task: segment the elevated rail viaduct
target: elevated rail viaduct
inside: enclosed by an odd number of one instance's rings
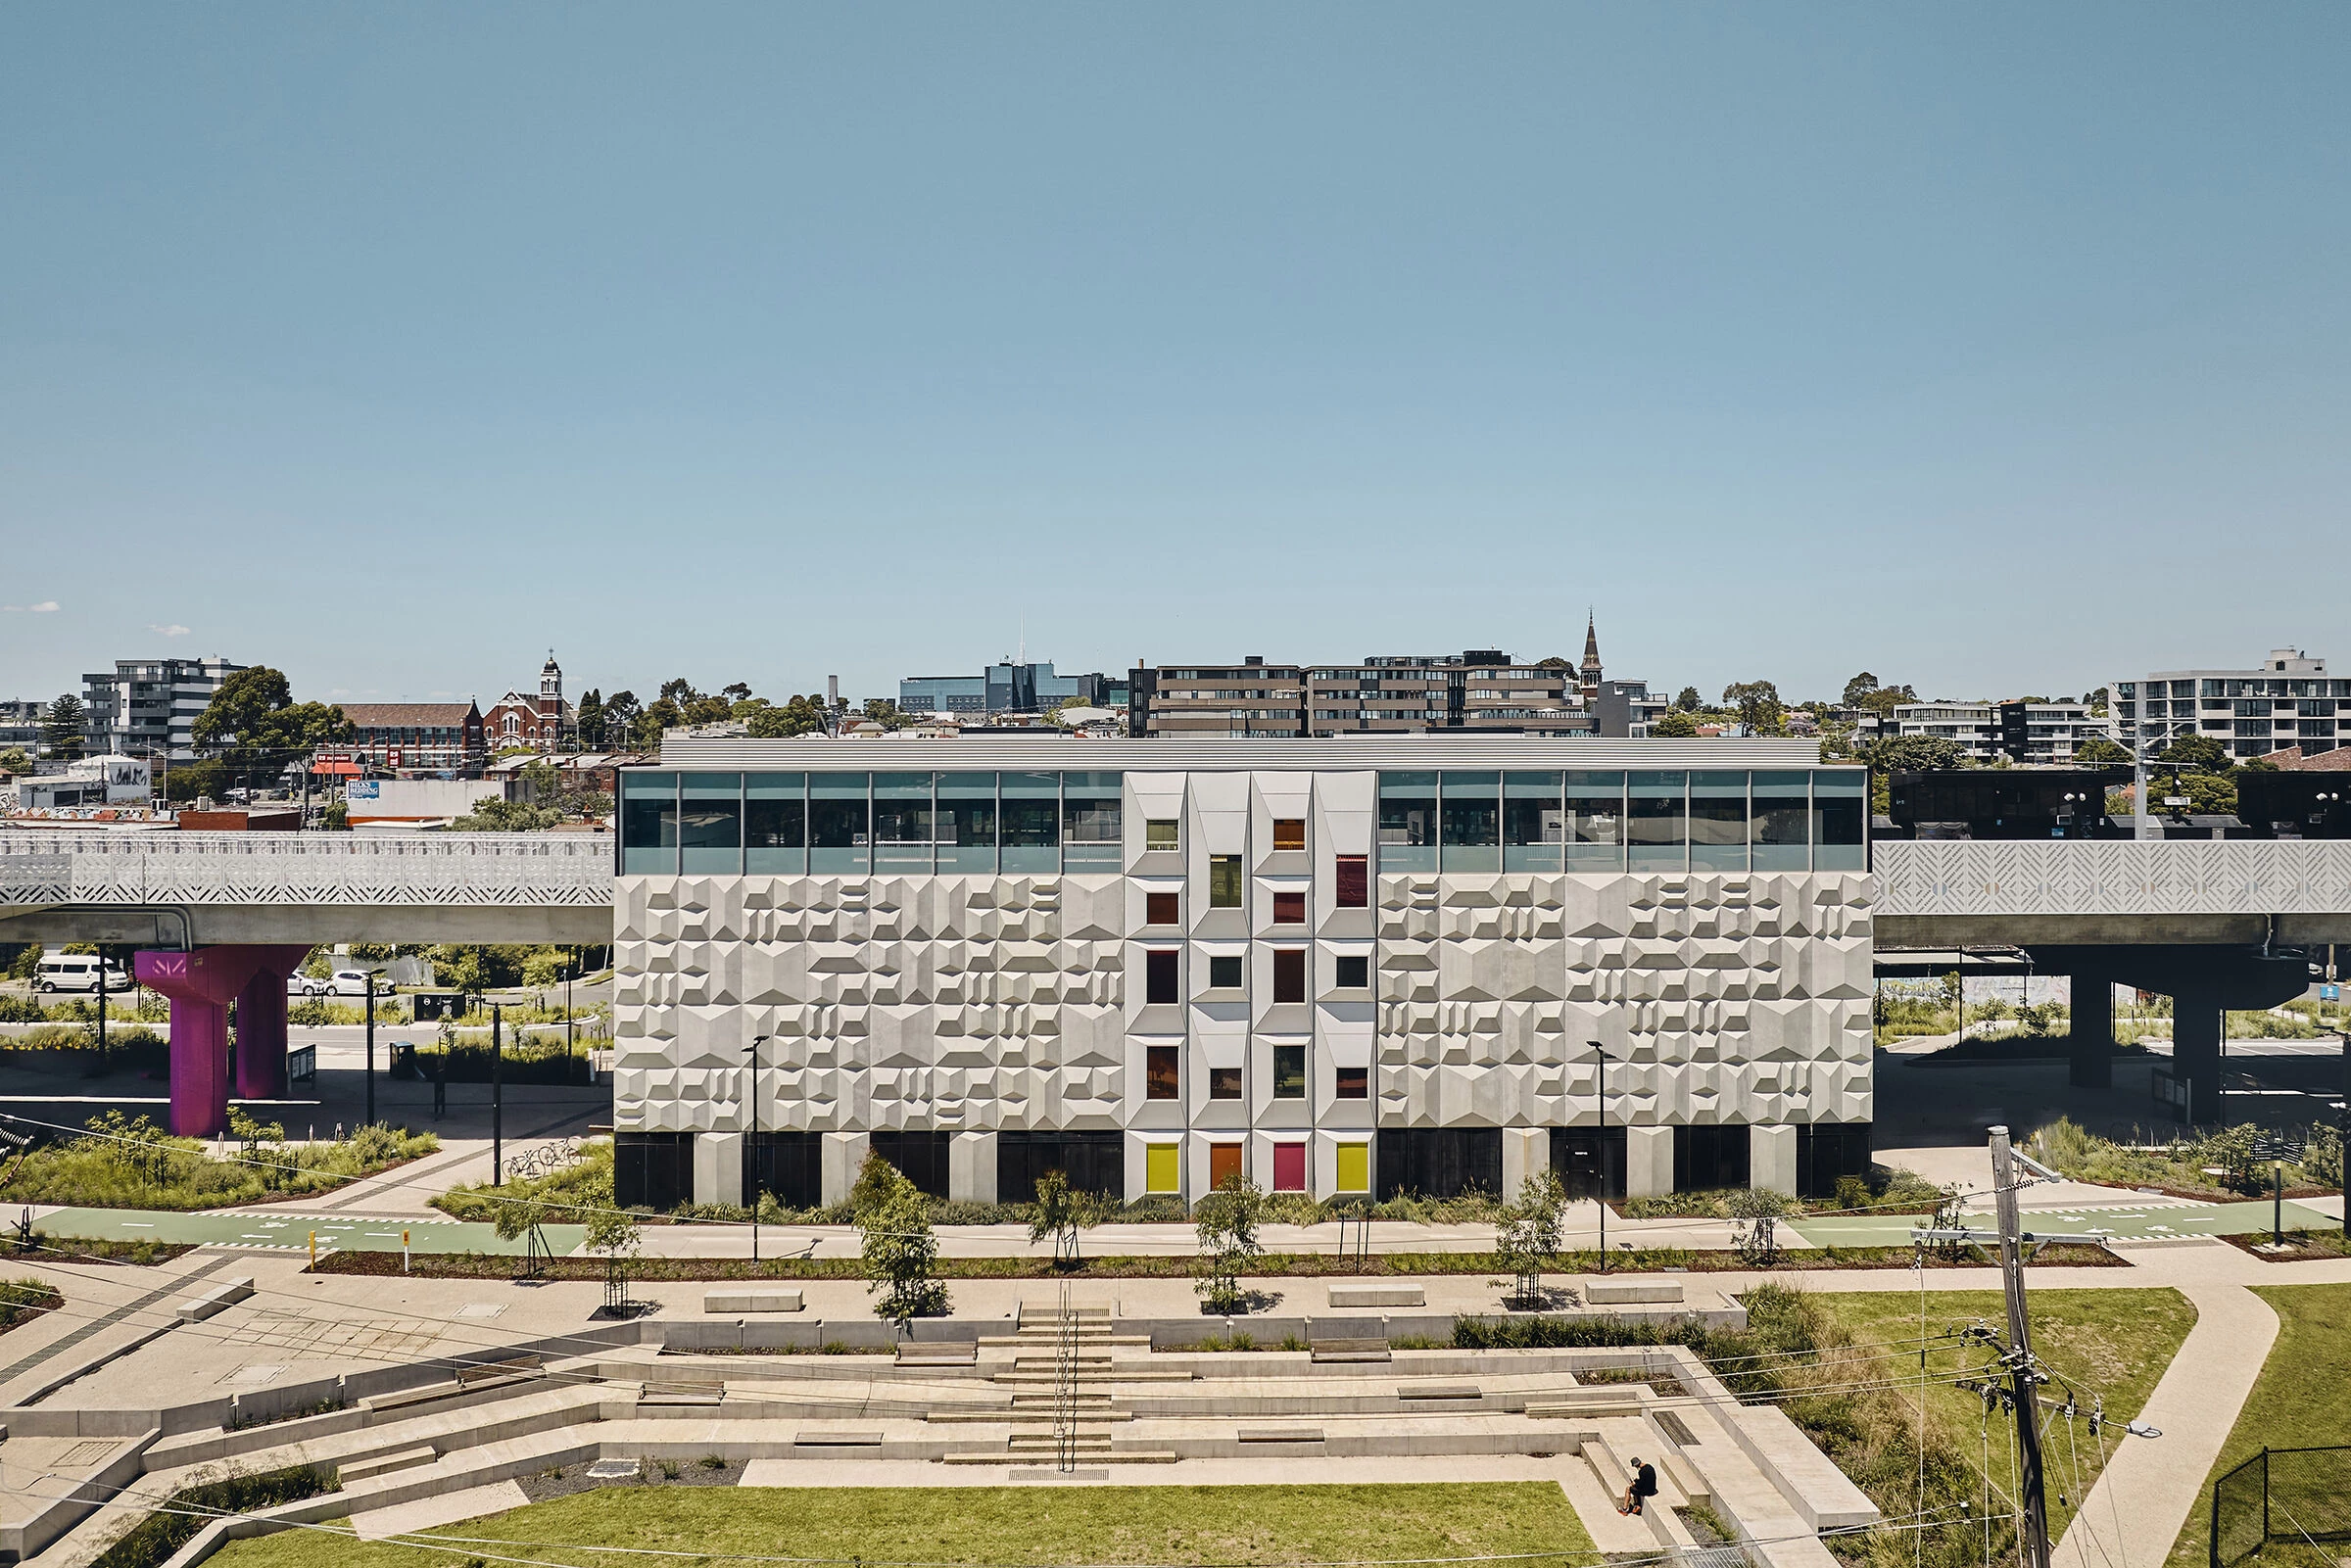
[[[138,947],[137,977],[170,999],[173,1130],[206,1135],[224,1123],[228,1094],[227,1007],[241,1002],[236,1092],[262,1098],[284,1092],[285,977],[312,944],[346,942],[601,944],[613,941],[613,850],[607,835],[448,833],[377,838],[345,834],[61,832],[0,834],[0,942],[98,941]],[[2312,959],[2351,940],[2351,840],[1881,840],[1872,847],[1874,943],[1883,961],[1954,949],[2016,948],[2030,954],[2036,972],[2130,985],[2175,998],[2175,1070],[2195,1106],[2219,1091],[2223,1011],[2275,1006],[2307,990]],[[2073,1076],[2079,1084],[2110,1081],[2112,1020],[2108,986],[2092,982],[2074,991]]]

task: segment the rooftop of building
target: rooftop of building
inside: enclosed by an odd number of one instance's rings
[[[477,713],[476,703],[468,701],[344,703],[337,704],[352,723],[360,728],[407,726],[459,726]]]
[[[1364,735],[1316,738],[1169,737],[1145,739],[1035,737],[1010,740],[968,730],[959,736],[919,743],[939,767],[1127,771],[1298,771],[1361,769],[1434,770],[1613,768],[1691,769],[1811,768],[1822,766],[1818,741],[1781,738],[1608,739],[1510,736],[1482,737]],[[859,771],[875,767],[878,750],[808,737],[775,738],[665,736],[658,762],[664,767]],[[888,754],[912,762],[908,746],[895,746]]]

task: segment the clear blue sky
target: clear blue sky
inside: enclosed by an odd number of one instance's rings
[[[870,694],[1026,647],[1072,670],[1253,653],[1319,659],[1485,645],[1574,656],[1592,603],[1611,671],[1676,687],[1770,677],[1792,695],[1836,689],[1858,667],[1943,694],[2073,693],[2120,671],[2251,660],[2282,641],[2351,663],[2342,603],[2351,426],[2351,6],[1327,5],[1323,6],[48,5],[0,8],[0,695],[51,695],[116,656],[216,651],[287,669],[300,696],[498,695],[556,647],[577,689],[694,682]]]

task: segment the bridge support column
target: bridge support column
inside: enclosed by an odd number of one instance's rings
[[[2197,1124],[2219,1123],[2225,1119],[2221,1078],[2223,1060],[2223,1006],[2221,998],[2211,991],[2183,988],[2175,994],[2173,1075],[2187,1088],[2188,1120]]]
[[[289,975],[308,954],[309,948],[289,944],[246,947],[257,967],[237,996],[236,1058],[236,1095],[247,1100],[271,1100],[283,1098],[287,1090],[286,1068],[288,1018],[286,989]]]
[[[2069,1059],[2069,1084],[2081,1087],[2111,1088],[2112,1082],[2114,1014],[2113,985],[2104,975],[2076,975],[2071,980]]]
[[[228,1093],[228,1049],[227,1007],[251,978],[256,960],[248,948],[224,947],[183,952],[141,951],[134,956],[134,974],[140,983],[168,997],[170,1009],[169,1029],[170,1132],[178,1136],[205,1137],[226,1129]]]

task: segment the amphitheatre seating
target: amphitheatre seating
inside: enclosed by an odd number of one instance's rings
[[[1393,1359],[1391,1347],[1385,1338],[1328,1338],[1310,1341],[1311,1361],[1318,1363],[1331,1362],[1348,1363],[1389,1362]]]
[[[894,1363],[902,1367],[946,1368],[973,1367],[977,1365],[979,1346],[977,1340],[914,1341],[899,1341],[895,1349]]]

